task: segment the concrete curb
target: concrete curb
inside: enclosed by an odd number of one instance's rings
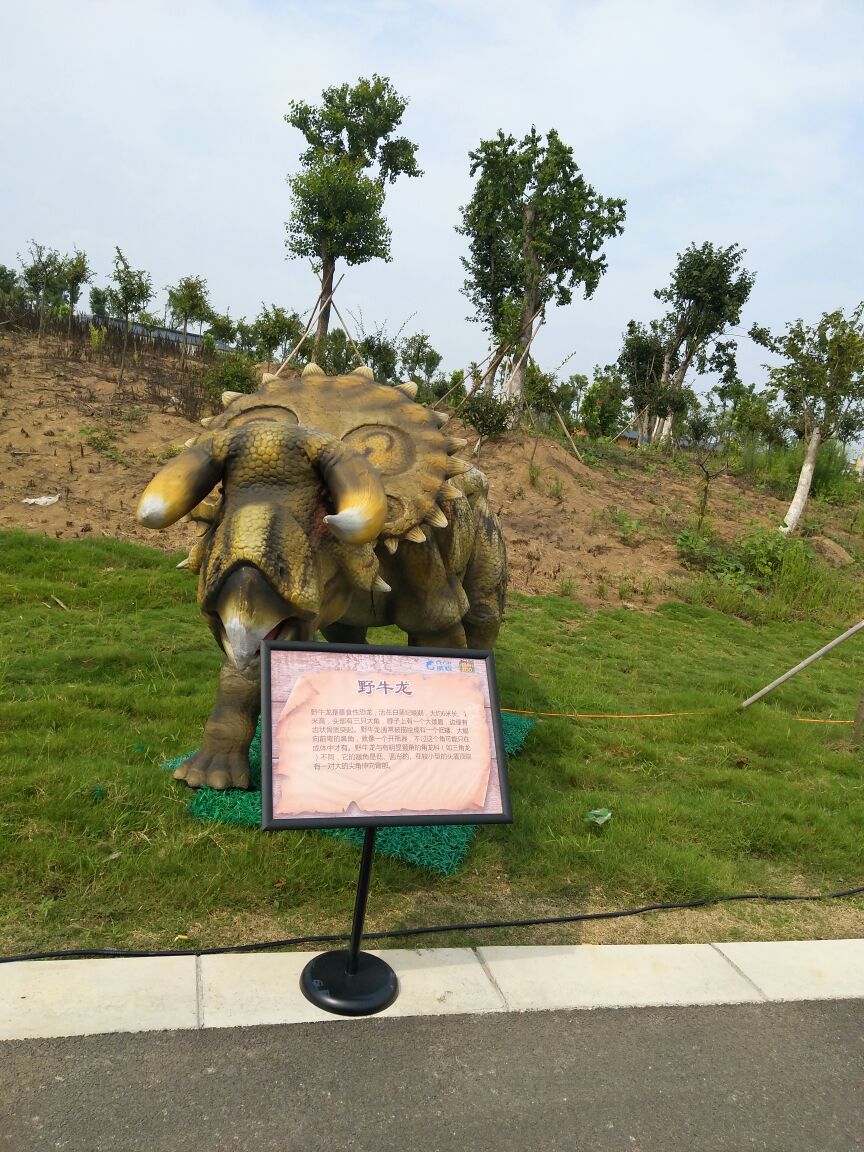
[[[394,1017],[602,1008],[708,1005],[864,998],[864,940],[664,945],[626,945],[398,950],[377,952],[393,966],[400,980],[400,996],[382,1015]],[[269,953],[207,956],[41,961],[23,961],[0,966],[0,1040],[171,1030],[188,1030],[280,1024],[354,1022],[322,1012],[304,999],[299,987],[300,972],[313,953]]]

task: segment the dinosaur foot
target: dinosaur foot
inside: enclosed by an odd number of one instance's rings
[[[220,791],[231,788],[246,789],[250,788],[250,777],[247,748],[232,750],[208,749],[205,745],[193,756],[178,767],[173,774],[174,779],[182,780],[191,788],[209,787]]]

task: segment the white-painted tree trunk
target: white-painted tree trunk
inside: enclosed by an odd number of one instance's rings
[[[651,441],[661,444],[668,442],[671,437],[672,424],[673,420],[672,415],[671,414],[659,419],[655,428],[654,435]]]
[[[784,518],[784,522],[779,531],[787,536],[794,532],[806,506],[819,449],[822,442],[822,429],[818,425],[814,429],[808,442],[805,457],[791,504]]]

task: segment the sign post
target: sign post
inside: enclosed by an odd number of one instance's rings
[[[398,980],[393,968],[378,956],[359,950],[370,883],[377,828],[366,827],[365,833],[349,948],[322,953],[307,964],[301,975],[301,989],[308,1000],[333,1013],[354,1016],[369,1015],[385,1010],[398,996]]]
[[[378,827],[396,825],[508,822],[512,819],[492,653],[485,651],[280,642],[262,644],[262,828],[364,827],[365,833],[349,948],[317,955],[304,969],[300,986],[307,999],[336,1014],[360,1016],[382,1011],[398,996],[397,976],[384,960],[360,949]]]

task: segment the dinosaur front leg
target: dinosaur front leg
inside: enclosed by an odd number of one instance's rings
[[[216,704],[205,726],[202,745],[195,755],[178,767],[173,774],[175,779],[184,780],[189,787],[196,788],[205,786],[221,790],[229,788],[248,788],[250,784],[248,757],[249,746],[254,735],[260,710],[260,670],[243,674],[227,661],[220,672]]]
[[[435,630],[418,631],[408,632],[408,645],[412,647],[453,648],[463,648],[467,647],[465,631],[461,623],[457,623],[451,626]]]

